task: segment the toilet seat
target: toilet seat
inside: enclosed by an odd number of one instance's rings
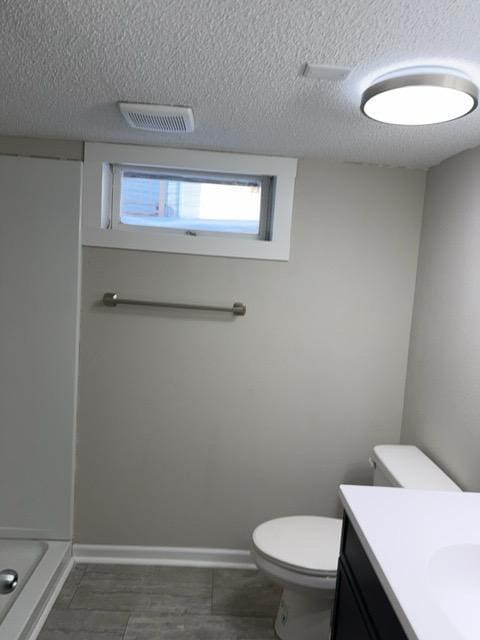
[[[271,520],[261,524],[254,531],[252,535],[254,550],[269,561],[298,573],[315,576],[336,577],[339,553],[342,521],[340,519],[316,516],[291,516]]]

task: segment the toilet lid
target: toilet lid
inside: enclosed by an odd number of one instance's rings
[[[342,520],[341,519],[313,516],[291,516],[268,521],[258,526],[254,531],[252,536],[254,545],[258,551],[273,560],[299,570],[318,573],[336,573],[339,555]]]

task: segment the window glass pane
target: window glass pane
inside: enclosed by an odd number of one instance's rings
[[[259,235],[262,202],[262,179],[238,176],[230,177],[188,174],[177,175],[146,170],[122,169],[121,178],[120,223],[130,225],[156,227],[185,230]]]

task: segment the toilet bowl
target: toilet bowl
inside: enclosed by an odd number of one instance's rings
[[[271,520],[259,525],[252,534],[252,556],[259,569],[265,573],[270,579],[283,587],[283,593],[275,623],[275,630],[281,640],[329,640],[331,611],[333,602],[341,533],[341,519],[316,516],[292,516]],[[462,491],[459,487],[434,463],[414,445],[376,445],[369,461],[373,471],[374,485],[445,491]]]
[[[283,587],[282,597],[275,623],[275,631],[282,640],[328,640],[330,632],[330,617],[334,594],[341,533],[341,519],[313,516],[291,516],[272,520],[257,526],[252,535],[252,552],[253,558],[259,569],[273,581]]]

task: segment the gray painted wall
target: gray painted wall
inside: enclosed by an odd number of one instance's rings
[[[69,539],[72,535],[72,500],[78,330],[79,219],[81,162],[0,156],[0,425],[0,536],[13,536]]]
[[[457,155],[429,171],[426,192],[424,222],[422,232],[406,391],[402,441],[420,446],[427,452],[465,489],[479,491],[480,487],[480,199],[480,149]]]
[[[300,162],[296,186],[291,258],[287,263],[88,248],[83,251],[83,286],[75,537],[77,542],[247,548],[251,529],[264,519],[296,513],[336,514],[338,509],[337,488],[340,481],[368,481],[370,474],[367,458],[374,443],[399,441],[409,336],[424,191],[424,172],[343,164],[336,165],[308,161]],[[245,318],[121,307],[107,310],[98,303],[103,293],[110,290],[126,295],[156,299],[214,303],[246,302],[248,310]]]
[[[43,158],[51,158],[69,160],[83,160],[84,152],[84,145],[82,141],[42,138],[21,137],[13,136],[0,136],[0,154],[7,155]]]

